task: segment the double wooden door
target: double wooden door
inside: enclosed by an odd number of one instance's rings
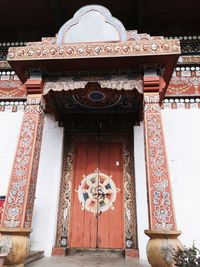
[[[75,155],[73,181],[70,235],[70,248],[124,248],[123,211],[123,162],[122,143],[100,143],[89,142],[85,143],[75,143]]]

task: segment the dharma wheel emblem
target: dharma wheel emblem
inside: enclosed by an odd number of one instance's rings
[[[114,204],[116,200],[117,194],[120,190],[121,189],[116,188],[116,186],[113,180],[112,181],[112,176],[109,176],[103,173],[102,173],[97,169],[95,172],[91,173],[86,176],[83,176],[83,178],[79,186],[76,190],[78,194],[78,198],[80,202],[82,210],[86,210],[95,214],[100,214],[110,209],[114,210]]]

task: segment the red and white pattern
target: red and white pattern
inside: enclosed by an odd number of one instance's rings
[[[39,158],[41,143],[42,132],[43,122],[43,112],[39,104],[34,105],[27,105],[24,116],[21,129],[16,152],[14,163],[12,171],[11,176],[7,198],[6,197],[4,212],[2,218],[2,227],[17,228],[30,227],[32,215],[36,181],[37,177],[37,171],[39,162]]]
[[[25,98],[26,96],[25,88],[24,87],[22,83],[18,80],[13,80],[9,79],[7,80],[0,80],[0,97],[3,98],[11,98],[20,97]]]
[[[195,96],[195,95],[199,96],[200,94],[200,77],[196,76],[190,77],[174,76],[176,77],[172,77],[169,86],[167,90],[167,95],[191,95]]]
[[[145,129],[146,153],[148,187],[149,207],[150,225],[150,229],[167,231],[176,229],[176,224],[174,219],[174,215],[173,204],[171,193],[170,181],[167,163],[163,132],[161,119],[161,115],[159,103],[159,93],[144,93],[145,109],[144,115]]]

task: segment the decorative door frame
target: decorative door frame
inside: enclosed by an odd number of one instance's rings
[[[134,172],[133,149],[133,140],[132,136],[124,135],[119,135],[108,134],[105,141],[103,140],[102,142],[121,142],[123,146],[123,177],[124,213],[124,250],[129,249],[137,251],[137,231],[136,208],[136,201]],[[54,250],[59,247],[68,248],[70,232],[71,206],[72,195],[73,181],[72,183],[73,175],[74,147],[75,142],[87,142],[91,141],[91,135],[80,134],[68,135],[65,133],[64,151],[63,158],[63,162],[60,195],[57,225],[56,242]],[[53,251],[53,254],[63,254],[58,252]]]

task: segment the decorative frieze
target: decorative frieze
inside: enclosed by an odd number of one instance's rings
[[[200,56],[196,55],[192,56],[180,56],[178,60],[178,64],[189,64],[187,63],[192,64],[200,64]]]
[[[46,38],[42,38],[42,42],[28,42],[30,43],[24,42],[6,42],[0,43],[0,52],[2,59],[6,60],[9,46],[10,47],[21,47],[26,46],[31,48],[33,46],[52,46],[56,45],[56,37],[50,37]],[[194,54],[198,52],[199,52],[199,50],[200,36],[177,36],[173,37],[165,37],[165,41],[172,41],[176,39],[180,40],[181,44],[181,50],[182,54]],[[199,56],[181,56],[178,62],[183,63],[200,63],[200,61]],[[134,36],[135,31],[127,31],[127,40],[134,40],[136,39],[131,36]],[[44,54],[53,53],[54,55],[55,51],[53,47],[51,48],[54,50],[49,51],[45,51]],[[72,54],[72,47],[70,46],[68,53],[65,54],[69,55]],[[5,65],[6,63],[6,67],[9,67],[8,63],[5,61],[0,62],[0,63]],[[32,53],[34,52],[30,49],[29,54],[33,57]],[[35,54],[42,54],[42,50],[40,51],[34,51],[38,53]],[[147,37],[150,38],[150,37],[151,36],[145,34],[143,37],[149,36]],[[63,53],[62,49],[61,51],[61,55]],[[79,53],[83,51],[79,50]],[[154,50],[156,46],[155,47],[153,46]],[[24,53],[24,50],[21,52]],[[138,36],[142,36],[141,34]],[[109,50],[112,48],[108,49]]]
[[[1,71],[0,72],[0,80],[11,80],[9,79],[13,80],[17,80],[18,79],[19,80],[17,76],[16,76],[14,71],[10,70],[9,71],[5,70]]]
[[[145,135],[146,155],[147,177],[149,205],[149,214],[150,226],[149,226],[151,230],[157,230],[168,231],[176,229],[176,225],[171,192],[170,181],[168,169],[166,152],[165,147],[163,130],[162,126],[161,111],[159,103],[159,92],[149,92],[144,94],[144,115]]]
[[[47,80],[44,85],[43,94],[44,95],[48,94],[51,91],[58,91],[56,92],[65,91],[79,89],[84,88],[90,82],[97,82],[100,86],[101,88],[105,88],[117,90],[131,90],[135,89],[140,93],[144,92],[143,91],[143,82],[141,78],[142,77],[134,77],[130,78],[130,77],[123,75],[125,76],[113,76],[108,79],[109,78],[101,77],[93,77],[92,81],[89,77],[83,78],[67,77],[63,77],[58,79],[55,81],[49,81]]]
[[[165,37],[165,39],[170,39],[170,40],[174,39],[178,39],[180,40],[181,48],[181,54],[198,54],[200,51],[200,36],[176,36],[174,37]]]
[[[163,102],[161,107],[163,108],[161,109],[199,109],[200,107],[200,98],[165,98]]]
[[[22,98],[26,97],[26,92],[25,88],[22,83],[18,78],[16,80],[15,75],[12,74],[6,75],[5,76],[4,72],[1,72],[0,77],[0,98]],[[12,75],[12,79],[10,76]]]
[[[8,101],[0,101],[0,112],[24,112],[26,104],[26,100],[22,101],[21,100],[17,101],[12,101],[15,99]]]
[[[11,47],[9,50],[7,59],[12,61],[15,60],[19,61],[21,60],[56,59],[81,58],[111,57],[130,56],[140,56],[155,55],[180,54],[180,46],[178,40],[167,40],[153,38],[149,40],[144,40],[134,41],[102,43],[74,44],[67,44],[59,46],[57,45],[34,45],[30,46],[22,47]]]
[[[192,76],[188,77],[178,76],[173,76],[171,80],[167,90],[167,94],[165,95],[179,95],[179,96],[183,95],[192,96],[196,95],[196,96],[200,95],[200,76]]]
[[[194,35],[196,36],[188,36],[184,35],[186,36],[176,36],[172,37],[174,36],[166,37],[164,38],[167,39],[178,39],[182,41],[183,40],[200,40],[200,36]]]
[[[23,42],[0,42],[0,60],[6,60],[9,47],[19,46],[23,46],[27,43]]]
[[[174,78],[174,76],[183,77],[200,76],[200,67],[196,66],[177,66],[174,71],[173,76]]]
[[[26,106],[17,147],[16,153],[8,189],[8,193],[6,198],[4,210],[2,218],[2,227],[15,228],[31,228],[31,223],[35,190],[40,151],[42,134],[43,122],[43,111],[40,103],[42,100],[41,94],[37,96],[28,96],[28,104]],[[39,101],[35,102],[36,97]]]
[[[22,46],[26,45],[27,42],[18,41],[16,42],[17,41],[14,41],[10,42],[2,42],[0,43],[0,47],[5,47],[18,46]]]

